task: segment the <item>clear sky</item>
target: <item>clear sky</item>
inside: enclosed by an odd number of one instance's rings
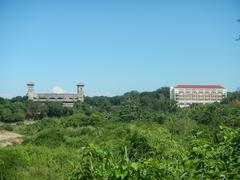
[[[220,84],[232,91],[237,89],[240,85],[240,41],[235,41],[240,33],[240,25],[237,21],[240,17],[240,0],[234,0],[98,0],[0,0],[0,96],[9,97],[26,94],[26,83],[31,80],[36,84],[35,88],[36,92],[50,92],[52,88],[69,92],[75,92],[77,83],[82,82],[86,85],[85,90],[86,95],[119,95],[129,90],[151,91],[164,86],[170,86],[180,84]]]

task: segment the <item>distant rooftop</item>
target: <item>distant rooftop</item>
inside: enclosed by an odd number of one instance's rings
[[[28,85],[33,85],[35,84],[31,81],[26,84]]]
[[[174,87],[177,88],[202,88],[217,89],[224,89],[224,87],[219,85],[178,85]]]
[[[77,86],[84,86],[84,84],[80,82],[80,83],[77,84]]]

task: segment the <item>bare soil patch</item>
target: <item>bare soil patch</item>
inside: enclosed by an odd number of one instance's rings
[[[22,138],[20,137],[23,137],[19,134],[7,131],[0,131],[0,147],[4,147],[17,144],[21,144],[22,142]]]

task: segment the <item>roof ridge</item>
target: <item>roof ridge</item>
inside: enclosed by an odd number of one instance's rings
[[[174,87],[177,88],[219,88],[224,89],[224,87],[219,85],[178,85]]]

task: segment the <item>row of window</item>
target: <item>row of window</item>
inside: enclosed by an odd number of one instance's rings
[[[195,91],[190,92],[192,91],[184,91],[186,92],[182,91],[177,92],[179,93],[175,92],[178,94],[178,93],[181,94],[223,94],[223,92],[221,91],[218,92],[214,91],[197,91],[199,92]]]
[[[222,100],[222,98],[178,98],[175,100],[179,101],[177,100],[185,100],[198,101],[204,100],[207,101]]]
[[[77,100],[79,98],[67,98],[57,97],[59,98],[52,97],[48,98],[44,97],[38,97],[40,98],[34,97],[34,99],[47,100],[49,99],[52,100],[50,99],[55,100],[67,100],[65,99],[75,100],[73,99]]]
[[[225,96],[212,95],[210,96],[193,96],[195,95],[191,96],[182,95],[184,96],[179,95],[181,96],[174,96],[177,98],[224,98]]]
[[[175,99],[180,99],[178,98],[184,99],[188,98],[193,99],[198,99],[202,98],[209,99],[213,99],[217,98],[218,99],[222,99],[226,97],[224,96],[176,96]]]
[[[189,99],[194,98],[196,99],[197,98],[205,98],[210,99],[215,98],[222,99],[226,97],[224,96],[176,96],[175,99],[181,98],[185,99],[186,98],[191,98]]]
[[[177,96],[224,96],[227,94],[189,94],[183,93],[185,94],[174,94]]]

